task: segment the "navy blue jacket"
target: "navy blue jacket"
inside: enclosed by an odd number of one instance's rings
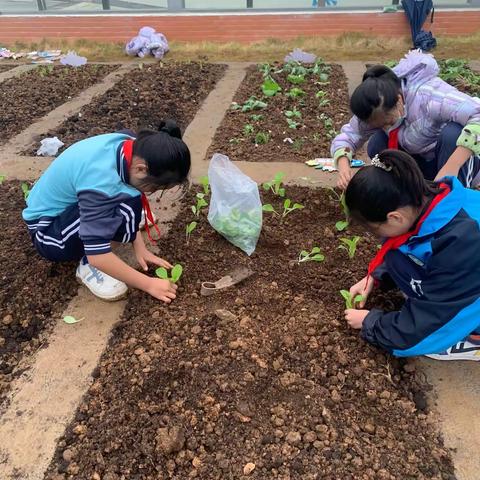
[[[435,206],[423,223],[417,235],[410,238],[399,250],[423,270],[422,280],[415,289],[415,295],[408,298],[400,311],[387,313],[374,308],[366,317],[363,324],[361,334],[365,340],[401,357],[440,353],[466,337],[480,326],[480,192],[464,188],[456,178],[449,177],[444,180],[452,186],[451,192]]]

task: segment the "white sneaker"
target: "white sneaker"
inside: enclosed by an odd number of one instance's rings
[[[139,224],[139,228],[140,230],[144,230],[145,228],[146,220],[144,210],[142,210],[141,215],[141,219]],[[153,223],[149,221],[148,224],[149,227],[151,227],[158,222],[158,220],[153,212],[152,213],[153,219]]]
[[[425,355],[426,357],[438,360],[461,360],[480,361],[480,337],[477,335],[471,335],[462,341],[447,349],[447,351],[441,353]]]
[[[123,298],[126,294],[128,289],[126,284],[108,275],[89,264],[86,260],[82,259],[77,267],[76,274],[77,279],[89,289],[94,295],[103,300],[110,301],[115,301]]]

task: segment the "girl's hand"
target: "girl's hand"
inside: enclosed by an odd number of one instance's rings
[[[363,295],[363,300],[357,305],[361,308],[363,308],[369,295],[372,291],[374,287],[374,279],[370,276],[366,276],[360,281],[354,285],[350,289],[350,293],[353,299],[358,295]]]
[[[342,190],[346,189],[353,175],[353,171],[350,165],[350,160],[346,157],[340,157],[337,162],[338,170],[339,172],[337,180],[337,187]]]
[[[174,284],[167,280],[152,277],[149,280],[149,284],[146,292],[155,298],[169,304],[172,300],[176,298],[177,285]]]
[[[170,269],[172,266],[169,262],[155,255],[149,251],[146,247],[140,234],[138,234],[136,239],[133,243],[135,253],[137,261],[144,271],[148,271],[148,263]]]
[[[344,311],[345,315],[345,318],[350,327],[357,329],[361,329],[365,318],[368,314],[370,310],[364,310],[348,309]]]

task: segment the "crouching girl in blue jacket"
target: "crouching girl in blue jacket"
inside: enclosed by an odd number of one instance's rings
[[[371,231],[386,240],[369,267],[367,276],[350,289],[351,295],[363,294],[364,300],[358,304],[361,309],[376,282],[387,284],[393,282],[407,298],[402,310],[386,313],[380,310],[347,309],[344,315],[350,326],[361,330],[361,336],[367,341],[401,357],[423,355],[442,360],[480,360],[480,192],[464,188],[455,177],[447,177],[436,183],[426,181],[416,163],[407,153],[395,150],[385,150],[374,158],[371,166],[364,167],[353,177],[346,190],[345,198],[351,217],[365,225]]]
[[[75,275],[91,292],[102,299],[112,301],[124,296],[128,285],[138,288],[167,303],[175,298],[176,286],[165,280],[150,277],[129,266],[111,251],[112,241],[132,244],[138,262],[145,271],[148,263],[171,268],[170,264],[147,250],[141,235],[137,235],[143,210],[147,219],[145,223],[150,238],[148,224],[154,220],[145,194],[182,185],[187,179],[190,168],[190,151],[182,140],[180,130],[174,122],[162,122],[159,131],[141,131],[137,138],[123,133],[117,133],[95,136],[74,144],[56,158],[32,188],[27,200],[27,207],[23,213],[33,244],[40,255],[51,261],[80,261]]]

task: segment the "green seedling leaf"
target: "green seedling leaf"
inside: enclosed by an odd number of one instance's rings
[[[358,295],[357,294],[353,300],[353,303],[356,307],[356,305],[364,300],[364,296],[359,294]]]
[[[288,127],[292,129],[297,129],[300,124],[300,123],[288,118],[287,119]]]
[[[284,204],[284,209],[288,209],[289,208],[291,204],[291,200],[289,199],[285,199]]]
[[[305,251],[301,251],[300,254],[301,257],[305,257],[309,256],[309,252],[304,250]]]
[[[245,124],[243,128],[243,134],[247,136],[252,134],[254,133],[254,129],[253,125],[249,124]]]
[[[278,194],[280,197],[284,197],[285,195],[285,189],[283,188],[279,188],[278,190]]]
[[[68,315],[64,317],[63,320],[66,324],[74,324],[79,322],[81,320],[77,320],[75,317]]]
[[[263,119],[263,115],[259,114],[253,114],[249,117],[253,120],[251,121],[257,122]]]
[[[305,95],[305,92],[301,89],[297,87],[295,87],[291,89],[286,95],[292,98],[296,98]]]
[[[155,274],[160,278],[166,280],[170,279],[169,278],[167,270],[163,267],[160,267],[155,270]]]
[[[313,261],[320,262],[324,260],[325,259],[324,255],[319,252],[321,251],[319,247],[313,247],[311,251],[310,252],[306,251],[305,250],[300,252],[299,256],[298,263],[303,263],[309,261]]]
[[[270,204],[266,204],[262,206],[262,210],[265,212],[269,212],[276,213],[276,212],[272,205]]]
[[[6,177],[5,175],[0,175],[0,185],[5,181]]]
[[[346,309],[352,309],[353,307],[352,297],[349,291],[345,290],[340,290],[340,293],[343,298],[344,298],[345,302]]]
[[[301,84],[305,82],[305,78],[303,75],[299,75],[291,74],[287,76],[287,80],[291,83],[297,85]]]
[[[21,188],[24,195],[24,199],[27,200],[29,195],[30,191],[29,185],[27,183],[23,182],[21,185]]]
[[[262,188],[263,186],[264,191],[268,191],[271,187],[272,189],[272,183],[268,182],[266,182],[262,184]]]
[[[318,247],[313,247],[313,249],[311,251],[312,254],[320,253],[321,249]]]
[[[271,78],[267,78],[262,85],[262,90],[263,94],[269,97],[275,96],[279,91],[280,93],[281,89],[280,85]]]
[[[273,181],[276,183],[281,183],[283,180],[285,176],[285,173],[283,172],[277,172],[274,177]]]
[[[293,207],[291,208],[296,209],[303,209],[304,207],[303,205],[298,203],[294,203]]]
[[[338,221],[337,223],[336,221],[335,227],[339,232],[345,230],[348,226],[349,223],[346,221]]]
[[[178,264],[177,264],[172,268],[171,273],[171,280],[173,283],[177,283],[181,277],[183,272],[183,268],[182,265]]]
[[[312,255],[311,260],[315,261],[320,262],[324,261],[325,257],[325,256],[321,254],[317,254],[313,256]]]
[[[268,143],[270,137],[269,136],[269,135],[263,132],[258,132],[255,136],[255,144],[260,145]]]
[[[194,221],[187,225],[186,230],[187,235],[189,235],[194,231],[197,226],[197,222]]]
[[[357,236],[355,236],[350,239],[348,238],[341,238],[340,241],[345,245],[341,245],[337,248],[344,249],[348,252],[349,259],[353,259],[354,258],[358,242],[360,241],[361,237]]]
[[[200,177],[199,181],[202,186],[204,191],[204,195],[208,195],[210,190],[209,187],[209,180],[208,176],[203,176],[201,177]]]

